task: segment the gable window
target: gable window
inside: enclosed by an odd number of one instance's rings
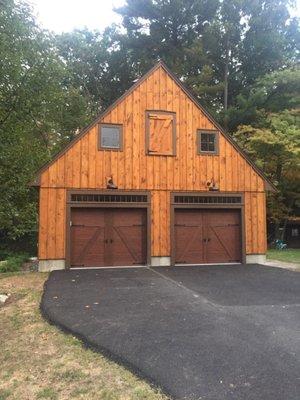
[[[175,155],[176,151],[176,114],[172,112],[162,111],[146,111],[146,147],[148,155],[164,155],[169,156]]]
[[[218,132],[216,131],[202,130],[198,130],[197,133],[197,153],[200,154],[218,154]]]
[[[122,150],[122,139],[123,141],[122,134],[122,125],[114,124],[100,124],[99,129],[99,136],[98,149],[107,150]]]

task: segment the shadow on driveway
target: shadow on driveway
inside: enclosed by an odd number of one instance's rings
[[[116,269],[56,271],[51,273],[46,285],[41,305],[42,314],[51,322],[82,339],[86,344],[127,366],[137,374],[160,387],[175,399],[244,400],[300,400],[300,317],[299,313],[300,293],[300,273],[256,265],[238,266],[205,266],[195,267]]]

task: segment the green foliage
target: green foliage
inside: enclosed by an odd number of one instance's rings
[[[270,113],[261,123],[260,127],[241,125],[234,134],[235,138],[277,186],[279,192],[269,196],[269,205],[268,209],[269,219],[274,222],[278,222],[293,214],[293,210],[300,206],[300,109],[295,110],[286,110],[279,113]]]
[[[8,257],[5,261],[0,262],[0,273],[13,272],[19,271],[21,268],[23,263],[28,260],[28,255],[26,254],[19,254],[17,255],[12,255]]]
[[[294,3],[288,0],[265,0],[263,1],[244,1],[244,13],[247,17],[247,23],[245,35],[242,42],[240,58],[241,62],[241,72],[247,85],[252,84],[261,76],[290,65],[296,62],[299,56],[300,33],[297,19],[290,17],[289,7]]]
[[[126,51],[128,57],[137,74],[141,75],[147,71],[149,67],[160,59],[164,60],[170,68],[190,86],[191,86],[197,95],[201,95],[203,103],[209,106],[209,101],[220,89],[213,78],[213,66],[209,54],[204,48],[202,37],[213,19],[217,11],[219,0],[177,0],[172,2],[161,0],[156,1],[148,0],[128,0],[125,5],[116,11],[123,17],[122,27],[126,32],[116,34],[116,42],[120,47],[121,51]]]
[[[135,78],[134,71],[127,59],[127,53],[123,50],[114,50],[115,46],[121,46],[116,42],[117,34],[113,25],[102,33],[96,31],[92,32],[85,29],[81,30],[76,30],[70,33],[65,33],[56,36],[55,41],[59,54],[68,68],[69,78],[69,82],[74,88],[78,88],[82,97],[87,103],[88,107],[85,111],[89,118],[93,117],[110,104],[127,89]]]
[[[129,60],[137,72],[143,72],[157,60],[161,58],[191,87],[202,102],[223,122],[229,121],[228,116],[222,112],[225,99],[229,106],[235,106],[237,96],[244,91],[246,97],[250,88],[258,78],[266,74],[295,64],[298,60],[300,37],[298,20],[290,17],[289,9],[291,5],[289,0],[270,0],[260,1],[238,0],[178,0],[170,2],[163,0],[127,0],[124,6],[116,10],[123,18],[122,27],[126,31],[115,36],[115,47],[121,52],[126,51]]]
[[[32,16],[30,7],[26,3],[20,2],[16,3],[12,0],[1,1],[0,18],[0,181],[1,192],[0,205],[0,235],[3,240],[16,240],[31,232],[36,231],[36,216],[37,192],[28,186],[37,168],[51,157],[52,153],[64,143],[71,139],[77,131],[81,127],[88,121],[86,101],[80,94],[78,88],[73,87],[68,84],[68,70],[56,51],[53,37],[47,32],[41,30],[36,24]]]
[[[238,125],[245,124],[261,125],[266,118],[267,112],[279,112],[288,109],[298,108],[300,104],[300,66],[294,66],[294,67],[281,70],[260,77],[249,90],[240,93],[236,99],[236,105],[229,108],[227,114],[230,130],[235,130]]]

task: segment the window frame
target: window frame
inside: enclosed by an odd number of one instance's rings
[[[219,155],[219,131],[211,129],[212,130],[206,129],[197,129],[197,154],[200,155]],[[201,146],[202,140],[201,135],[203,134],[213,134],[215,135],[215,139],[214,141],[215,147],[214,151],[205,151],[201,150]]]
[[[123,126],[122,124],[106,123],[101,123],[99,124],[98,137],[98,150],[111,151],[123,151]],[[119,147],[108,147],[102,146],[101,142],[102,136],[102,127],[115,128],[117,128],[119,131]]]
[[[146,110],[145,113],[145,118],[146,140],[146,155],[155,156],[175,157],[176,155],[176,112],[171,111],[159,110]],[[150,115],[152,114],[163,114],[170,115],[173,117],[172,122],[172,154],[168,154],[157,152],[151,152],[149,148],[150,142]]]

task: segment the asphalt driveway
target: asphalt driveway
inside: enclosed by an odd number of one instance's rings
[[[58,271],[52,272],[46,284],[41,306],[44,316],[53,323],[79,337],[87,344],[109,356],[161,388],[172,397],[177,399],[242,400],[300,400],[300,273],[276,268],[253,265],[243,266],[208,266],[194,267],[115,269]]]

